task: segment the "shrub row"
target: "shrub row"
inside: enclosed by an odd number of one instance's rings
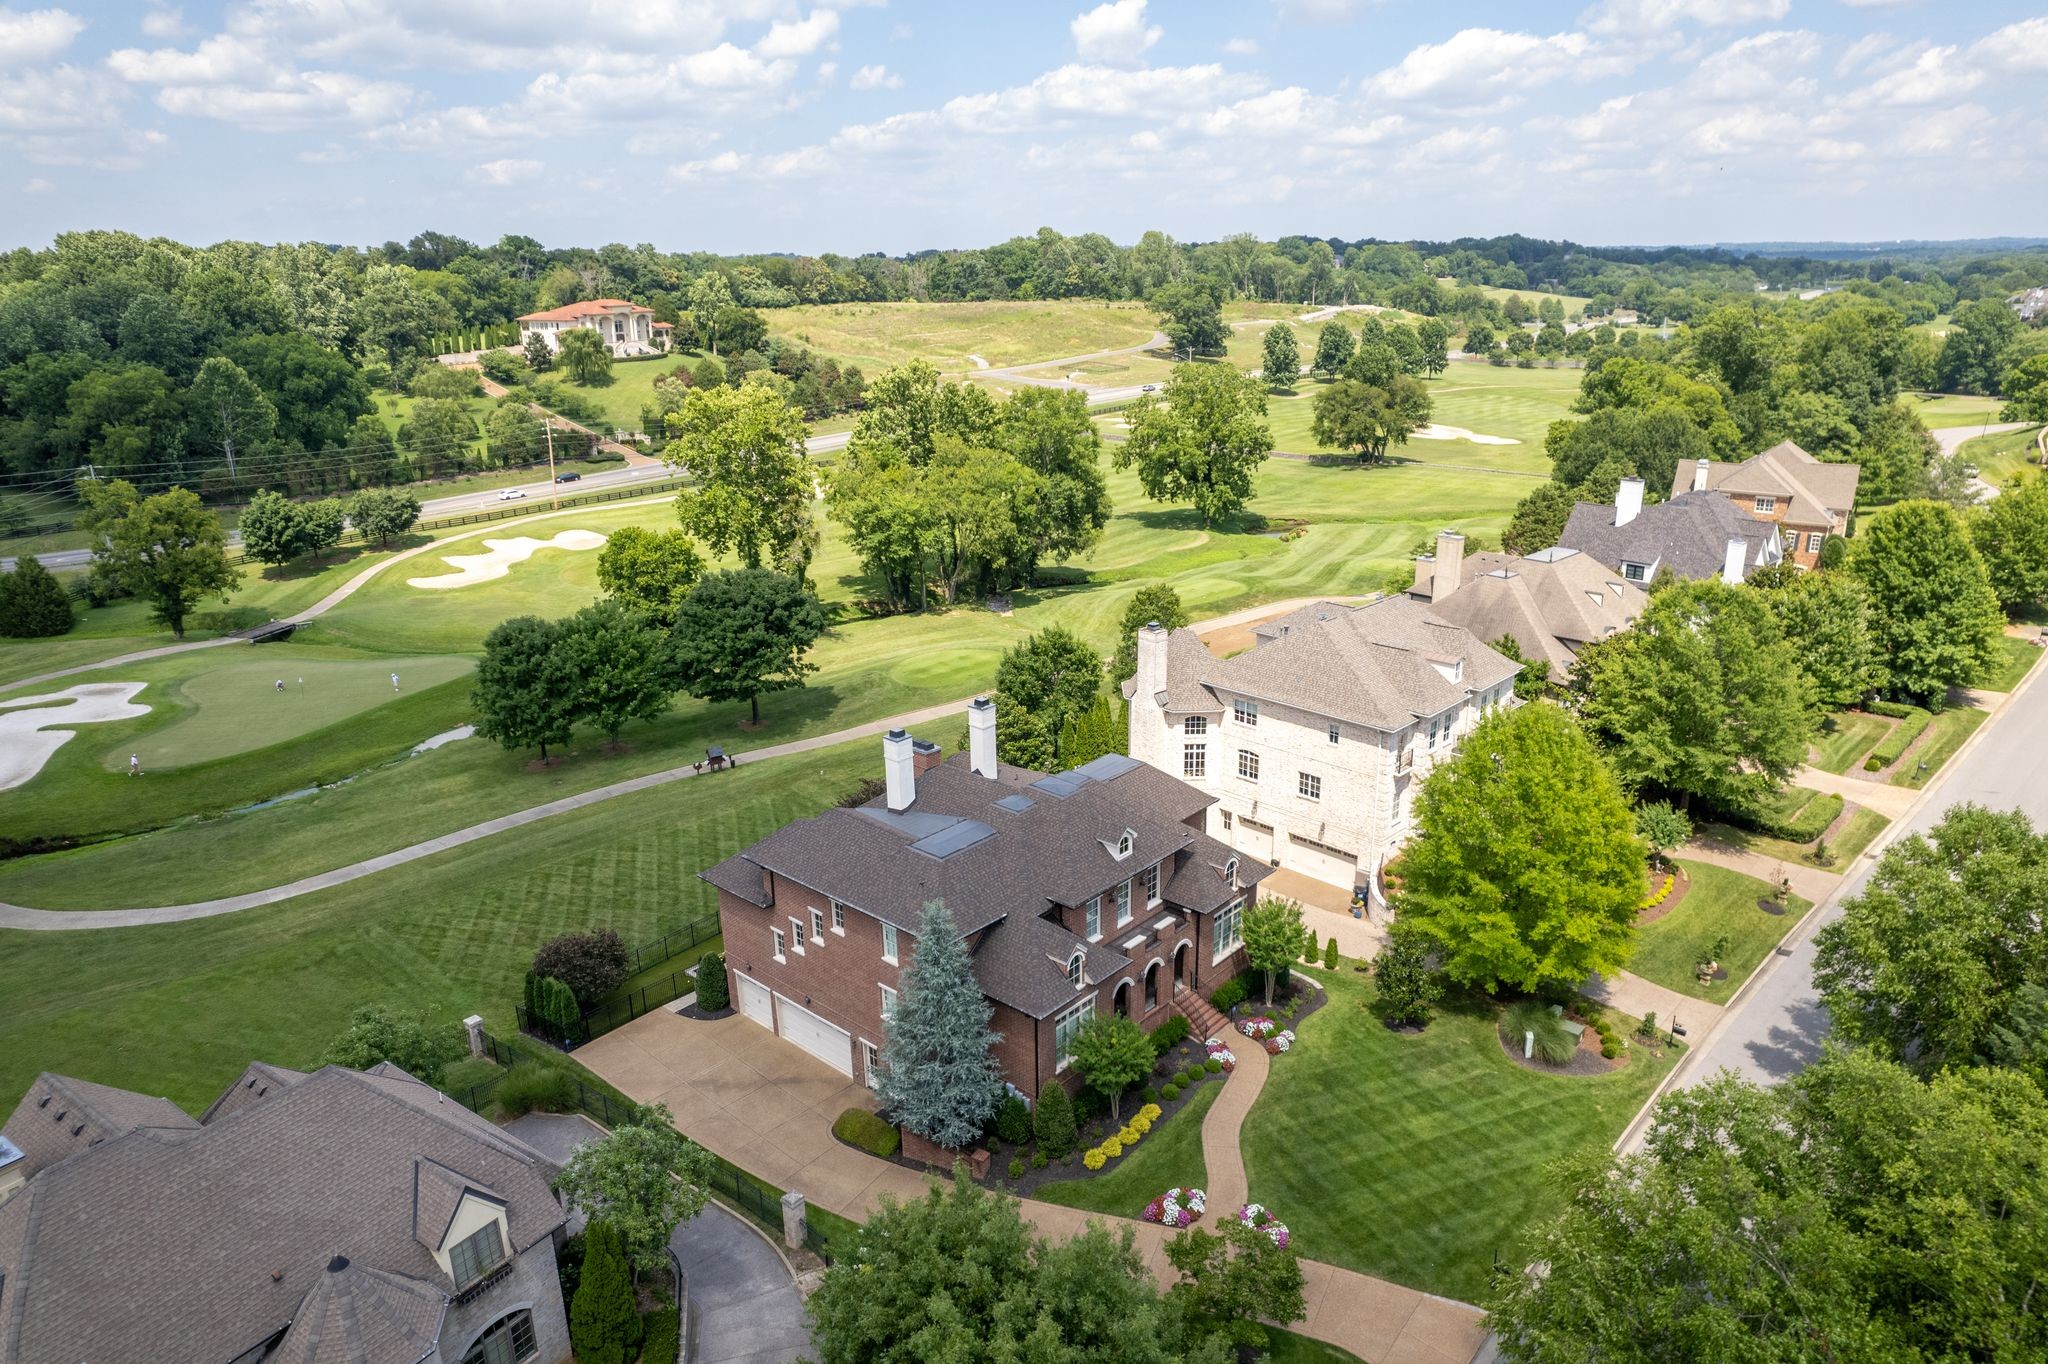
[[[1660,887],[1647,898],[1638,908],[1638,912],[1656,907],[1669,897],[1675,887],[1676,875],[1672,873],[1665,876]]]
[[[873,1112],[858,1108],[848,1108],[833,1123],[834,1136],[883,1159],[894,1158],[900,1147],[900,1135],[895,1127]]]
[[[1140,1108],[1122,1129],[1108,1137],[1100,1144],[1084,1153],[1083,1164],[1090,1171],[1100,1171],[1110,1159],[1117,1158],[1137,1143],[1161,1114],[1161,1110],[1157,1104],[1149,1104]]]
[[[1156,1058],[1162,1056],[1189,1036],[1191,1029],[1189,1021],[1183,1016],[1177,1014],[1149,1033]]]
[[[1227,1015],[1230,1011],[1249,997],[1250,988],[1244,977],[1240,976],[1226,981],[1211,997],[1211,1003],[1219,1012]]]
[[[1917,707],[1902,707],[1905,712],[1887,736],[1876,745],[1865,760],[1864,766],[1867,771],[1878,771],[1895,763],[1910,745],[1924,733],[1933,718],[1930,712]]]
[[[645,1330],[640,1358],[643,1364],[671,1364],[680,1357],[680,1322],[676,1307],[668,1307],[646,1314],[644,1320]]]
[[[1906,718],[1921,708],[1907,703],[1895,702],[1878,699],[1872,699],[1861,708],[1869,713],[1889,718],[1900,719]]]
[[[1844,799],[1838,794],[1817,795],[1792,814],[1780,817],[1769,814],[1759,814],[1754,822],[1762,832],[1795,843],[1809,842],[1819,837],[1840,815],[1845,805]]]

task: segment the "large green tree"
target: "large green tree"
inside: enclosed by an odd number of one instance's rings
[[[2048,987],[2048,835],[2037,833],[2024,814],[1964,804],[1952,808],[1927,835],[1913,834],[1889,847],[1862,893],[1845,902],[1841,916],[1820,930],[1814,976],[1837,1034],[1853,1044],[1874,1049],[1924,1074],[1982,1062],[1994,1031],[2004,1024],[2027,988]]]
[[[1319,443],[1351,451],[1363,461],[1381,461],[1391,445],[1405,445],[1412,434],[1429,423],[1432,413],[1431,398],[1422,383],[1404,374],[1391,374],[1384,386],[1345,376],[1315,395],[1313,402],[1312,434]]]
[[[472,701],[476,733],[509,749],[536,746],[545,764],[549,745],[567,743],[580,706],[577,660],[561,647],[561,625],[533,616],[520,616],[502,622],[485,637],[483,655],[477,666]]]
[[[2001,383],[2001,391],[2008,401],[2001,412],[2001,421],[2048,423],[2048,353],[2038,353],[2018,362],[2008,369]]]
[[[763,569],[741,569],[706,574],[676,609],[670,648],[678,687],[703,700],[718,702],[748,700],[752,724],[760,724],[759,694],[804,686],[803,678],[816,668],[804,657],[829,625],[828,614],[815,595],[793,577]]]
[[[1283,322],[1275,322],[1267,331],[1262,343],[1262,362],[1263,376],[1269,387],[1292,391],[1298,381],[1300,370],[1300,355],[1299,344],[1292,327]]]
[[[226,561],[225,533],[217,517],[188,489],[176,488],[145,498],[127,481],[86,480],[77,485],[86,509],[77,523],[92,539],[95,578],[148,601],[153,619],[171,628],[175,637],[182,639],[186,620],[193,606],[205,597],[217,595],[224,601],[242,579],[241,572]]]
[[[893,444],[877,443],[858,450],[849,447],[828,475],[826,499],[829,516],[841,526],[848,544],[879,583],[890,606],[903,611],[924,607],[930,582],[929,565],[939,543],[939,522],[922,473]]]
[[[439,1085],[444,1068],[465,1053],[461,1031],[455,1024],[430,1022],[421,1015],[396,1010],[384,1005],[362,1005],[352,1011],[346,1028],[327,1046],[322,1058],[324,1062],[362,1071],[387,1061],[429,1085]]]
[[[1970,521],[1973,543],[1985,565],[1990,585],[2002,608],[2015,613],[2048,600],[2048,476],[2028,471],[2017,477]]]
[[[698,484],[677,499],[677,514],[682,526],[716,554],[735,553],[748,569],[762,568],[764,559],[779,560],[798,534],[799,523],[808,523],[816,476],[805,452],[806,428],[800,411],[767,386],[750,386],[691,391],[667,425],[672,436],[665,458],[689,471]]]
[[[584,1256],[576,1288],[569,1304],[570,1335],[578,1364],[634,1364],[643,1329],[633,1288],[633,1278],[620,1237],[609,1223],[600,1219],[590,1223],[584,1234]]]
[[[421,508],[417,496],[399,489],[367,488],[355,494],[347,503],[347,518],[365,544],[374,539],[381,545],[387,545],[391,537],[410,531],[418,521]]]
[[[1118,469],[1135,466],[1146,495],[1156,501],[1191,501],[1207,527],[1242,510],[1252,497],[1255,474],[1272,449],[1273,439],[1265,422],[1266,394],[1260,382],[1226,365],[1177,365],[1165,387],[1165,403],[1144,403],[1131,413],[1129,437],[1114,453]]]
[[[1151,1074],[1158,1058],[1150,1040],[1134,1020],[1123,1014],[1096,1014],[1075,1036],[1072,1045],[1072,1064],[1095,1091],[1109,1101],[1112,1123],[1121,1124],[1120,1105],[1124,1092]]]
[[[666,1266],[670,1239],[678,1227],[702,1212],[713,1167],[711,1154],[676,1130],[668,1107],[658,1104],[641,1108],[605,1136],[578,1146],[552,1183],[568,1207],[611,1225],[637,1275],[654,1274]]]
[[[1583,720],[1610,756],[1623,783],[1633,788],[1704,800],[1723,812],[1752,812],[1803,763],[1819,710],[1813,684],[1761,593],[1711,580],[1678,583],[1655,593],[1632,629],[1582,650],[1572,674]]]
[[[477,424],[468,407],[462,401],[450,399],[425,399],[417,401],[399,434],[399,443],[412,458],[417,477],[429,477],[462,469],[469,463],[472,445],[477,435]]]
[[[638,526],[625,526],[611,532],[598,556],[596,568],[599,586],[614,599],[642,613],[665,629],[672,627],[677,609],[704,570],[704,561],[688,534],[681,530],[657,531]]]
[[[1874,1055],[1834,1054],[1775,1089],[1752,1085],[1725,1071],[1662,1100],[1641,1155],[1583,1154],[1556,1170],[1558,1214],[1528,1240],[1529,1269],[1499,1276],[1487,1305],[1503,1359],[1523,1364],[1829,1361],[2021,1360],[2048,1357],[2048,1316],[2038,1309],[2048,1274],[2048,1106],[2035,1084],[2011,1072],[1991,1070],[1942,1076],[1929,1085]]]
[[[1503,533],[1503,549],[1512,554],[1527,555],[1556,545],[1578,499],[1569,486],[1548,480],[1523,497],[1517,505]]]
[[[1269,1009],[1273,1004],[1276,985],[1283,970],[1299,956],[1302,949],[1304,929],[1301,907],[1295,901],[1273,897],[1261,897],[1243,911],[1241,933],[1248,964],[1262,975],[1264,1003]]]
[[[1970,686],[1983,679],[1999,662],[2004,617],[1985,568],[1956,510],[1933,501],[1910,501],[1885,508],[1869,516],[1850,545],[1849,571],[1862,581],[1871,599],[1872,627],[1885,689],[1894,694],[1936,704],[1944,702],[1950,686]]]
[[[1075,634],[1061,626],[1047,626],[1005,652],[997,667],[998,704],[1006,701],[1035,718],[1048,735],[1057,735],[1064,724],[1087,711],[1101,687],[1103,671],[1101,657]],[[1034,766],[1004,738],[1005,760],[1021,766]],[[1002,719],[999,715],[999,736],[1003,735]]]
[[[614,358],[610,348],[594,329],[578,327],[562,332],[559,337],[555,361],[577,383],[586,387],[611,383]]]
[[[669,710],[676,686],[669,667],[666,633],[644,615],[612,597],[585,607],[560,623],[561,635],[557,647],[568,652],[568,664],[577,678],[577,717],[595,724],[614,745],[624,724],[633,720],[653,720]]]
[[[1258,1350],[1270,1343],[1265,1323],[1289,1324],[1305,1316],[1305,1279],[1295,1250],[1279,1244],[1266,1232],[1246,1225],[1223,1209],[1210,1230],[1191,1228],[1166,1243],[1167,1260],[1181,1277],[1169,1290],[1169,1298],[1185,1312],[1192,1328],[1209,1339],[1220,1337],[1241,1350]]]
[[[14,571],[0,573],[0,636],[15,638],[50,637],[70,632],[75,620],[71,602],[63,587],[35,555],[25,553],[19,556]]]
[[[1818,703],[1827,710],[1845,709],[1860,704],[1877,683],[1880,673],[1871,627],[1869,599],[1859,580],[1837,571],[1793,572],[1786,583],[1764,594],[1787,642],[1794,647],[1801,669],[1813,683]]]
[[[307,518],[304,506],[272,490],[264,489],[253,494],[238,522],[238,529],[246,554],[259,562],[274,565],[287,563],[304,553]]]
[[[1166,584],[1153,584],[1139,588],[1123,612],[1119,629],[1118,646],[1109,668],[1111,682],[1118,685],[1135,675],[1136,669],[1137,632],[1150,623],[1157,623],[1169,633],[1188,625],[1190,617],[1176,590]]]
[[[1003,1093],[1001,1065],[992,1048],[1001,1038],[988,1027],[993,1009],[976,980],[964,940],[943,900],[926,903],[916,934],[912,957],[901,973],[901,991],[881,1049],[882,1074],[876,1091],[885,1112],[908,1130],[943,1148],[962,1148],[977,1139]]]
[[[1334,378],[1343,371],[1350,360],[1356,344],[1356,336],[1340,317],[1334,317],[1324,324],[1319,334],[1311,369],[1327,378]]]
[[[1935,382],[1942,392],[1985,394],[1996,393],[2008,367],[2006,359],[2008,348],[2023,328],[2014,311],[1999,299],[1980,299],[1959,304],[1953,310],[1936,365]]]
[[[1704,431],[1674,405],[1647,409],[1603,408],[1583,420],[1563,420],[1552,423],[1545,437],[1545,451],[1552,462],[1552,479],[1569,486],[1583,482],[1599,465],[1617,459],[1628,474],[1643,478],[1651,498],[1660,500],[1669,494],[1680,458],[1711,459],[1715,452]]]
[[[1037,477],[1034,505],[1028,508],[1025,529],[1035,560],[1048,558],[1059,563],[1092,547],[1099,539],[1112,510],[1101,465],[1101,440],[1083,393],[1040,387],[1020,388],[998,407],[992,441]]]
[[[1443,955],[1445,974],[1466,985],[1534,991],[1577,988],[1592,972],[1612,972],[1625,963],[1631,945],[1635,912],[1644,897],[1644,847],[1634,833],[1632,815],[1612,772],[1578,726],[1558,707],[1533,703],[1483,717],[1452,760],[1438,767],[1425,782],[1415,811],[1418,833],[1403,857],[1399,913],[1404,924],[1431,940]]]
[[[238,460],[266,446],[276,435],[278,412],[261,388],[234,361],[218,355],[204,361],[185,396],[188,439],[224,463],[230,482],[237,476]]]
[[[1221,292],[1212,280],[1196,277],[1166,285],[1154,291],[1148,302],[1161,319],[1160,325],[1174,351],[1185,357],[1222,355],[1227,347],[1230,332],[1221,315]]]

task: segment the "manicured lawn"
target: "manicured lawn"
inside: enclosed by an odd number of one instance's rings
[[[865,741],[625,797],[315,895],[215,918],[138,929],[7,934],[0,969],[0,1108],[11,1107],[37,1071],[49,1069],[167,1097],[196,1113],[252,1057],[297,1067],[311,1065],[360,1002],[380,1002],[424,1012],[446,1023],[479,1011],[499,1036],[510,1032],[522,974],[539,944],[561,931],[609,926],[635,945],[678,921],[713,911],[713,893],[694,873],[791,820],[815,814],[877,766],[872,744]],[[426,809],[431,791],[407,807]]]
[[[1803,918],[1812,904],[1796,895],[1788,896],[1784,915],[1771,915],[1758,908],[1758,901],[1769,896],[1772,888],[1764,882],[1723,867],[1680,859],[1692,882],[1689,892],[1674,911],[1638,930],[1636,949],[1627,969],[1640,976],[1694,997],[1724,1004],[1786,934]],[[1725,935],[1729,945],[1718,961],[1729,972],[1726,979],[1703,985],[1695,978],[1695,963],[1711,953],[1713,943]]]
[[[2004,400],[1994,396],[1907,394],[1908,405],[1918,414],[1924,426],[1932,430],[1997,423]]]
[[[1590,299],[1586,297],[1551,293],[1547,291],[1532,289],[1511,289],[1495,286],[1479,285],[1479,291],[1503,305],[1510,296],[1519,296],[1534,309],[1544,298],[1556,298],[1563,304],[1568,317],[1574,313],[1582,313]]]
[[[1980,478],[1994,487],[2001,487],[2016,475],[2031,470],[2038,470],[2039,449],[2037,443],[2040,427],[2029,427],[2021,430],[1977,437],[1965,441],[1958,452],[1978,469]]]
[[[1142,1139],[1135,1150],[1098,1175],[1042,1185],[1032,1196],[1038,1200],[1073,1208],[1136,1219],[1150,1201],[1175,1186],[1206,1188],[1207,1176],[1201,1141],[1201,1121],[1223,1087],[1214,1079],[1203,1082],[1181,1111]]]
[[[1814,766],[1823,771],[1838,774],[1844,773],[1861,761],[1891,727],[1892,722],[1882,717],[1858,711],[1840,711],[1829,716],[1829,725],[1816,740]]]
[[[1268,1327],[1269,1346],[1265,1358],[1269,1364],[1364,1364],[1358,1357],[1334,1345],[1292,1332]]]
[[[927,359],[944,373],[965,373],[975,368],[968,355],[978,355],[997,368],[1140,344],[1155,333],[1156,316],[1142,304],[1071,301],[918,303],[869,303],[801,306],[766,312],[772,334],[793,339],[841,362],[859,365],[871,382],[884,369],[915,359]]]
[[[1296,1048],[1275,1060],[1265,1089],[1246,1120],[1243,1145],[1252,1195],[1290,1226],[1300,1254],[1471,1302],[1484,1292],[1495,1251],[1512,1260],[1521,1231],[1556,1211],[1561,1197],[1544,1172],[1551,1161],[1569,1152],[1606,1149],[1658,1081],[1668,1063],[1636,1050],[1627,1066],[1607,1075],[1580,1078],[1532,1072],[1509,1060],[1498,1040],[1492,1002],[1461,995],[1419,1035],[1396,1034],[1365,1009],[1373,989],[1357,972],[1325,973],[1330,1002],[1300,1024]]]
[[[1861,853],[1890,822],[1884,815],[1867,808],[1857,808],[1836,839],[1830,843],[1829,851],[1834,855],[1834,868],[1842,867]]]
[[[1968,738],[1988,717],[1988,712],[1973,706],[1952,707],[1936,715],[1926,734],[1895,769],[1889,784],[1916,789],[1924,786],[1956,752]]]
[[[2041,658],[2044,651],[2039,645],[2007,636],[2000,639],[2005,655],[1998,673],[1983,684],[1983,690],[1998,692],[2009,692],[2015,689]]]

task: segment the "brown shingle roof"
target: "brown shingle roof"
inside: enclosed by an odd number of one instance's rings
[[[294,1317],[290,1328],[263,1364],[417,1364],[435,1349],[448,1300],[437,1287],[411,1278],[357,1265],[338,1255],[332,1259]]]
[[[1709,462],[1707,490],[1735,496],[1752,497],[1760,494],[1789,499],[1783,518],[1788,524],[1841,531],[1854,509],[1861,468],[1853,463],[1836,463],[1819,460],[1788,439],[1740,463]],[[1684,458],[1678,462],[1672,489],[1674,495],[1691,490],[1698,461]]]
[[[255,1345],[291,1321],[334,1255],[452,1292],[440,1266],[414,1236],[414,1165],[424,1156],[504,1194],[513,1249],[527,1249],[562,1225],[564,1214],[548,1184],[556,1168],[538,1153],[392,1066],[361,1074],[332,1066],[204,1126],[138,1128],[46,1168],[0,1210],[0,1254],[15,1242],[0,1291],[0,1339],[7,1361],[150,1360],[154,1364],[215,1364]]]
[[[1638,616],[1646,599],[1643,589],[1623,582],[1618,573],[1579,551],[1556,547],[1526,557],[1486,551],[1465,557],[1461,585],[1447,597],[1429,600],[1430,610],[1490,643],[1511,635],[1525,657],[1547,661],[1553,681],[1564,682],[1578,647],[1623,630]]]
[[[169,1101],[47,1072],[39,1075],[0,1131],[24,1153],[19,1172],[28,1176],[97,1145],[141,1128],[194,1128],[200,1124]]]

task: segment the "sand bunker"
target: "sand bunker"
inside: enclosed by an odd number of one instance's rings
[[[459,571],[438,576],[408,578],[408,584],[416,588],[435,590],[460,588],[505,577],[512,565],[524,561],[543,548],[586,552],[606,543],[606,536],[585,530],[565,530],[544,541],[523,536],[509,539],[487,539],[482,542],[489,552],[477,555],[448,555],[440,557]]]
[[[144,688],[145,683],[100,683],[75,686],[61,692],[0,701],[0,790],[12,789],[28,783],[65,742],[76,735],[69,729],[50,729],[45,726],[95,723],[136,718],[150,713],[150,706],[133,704],[131,699]]]
[[[1476,433],[1460,427],[1432,424],[1411,433],[1414,439],[1441,440],[1464,440],[1480,445],[1503,446],[1521,444],[1517,439]]]

